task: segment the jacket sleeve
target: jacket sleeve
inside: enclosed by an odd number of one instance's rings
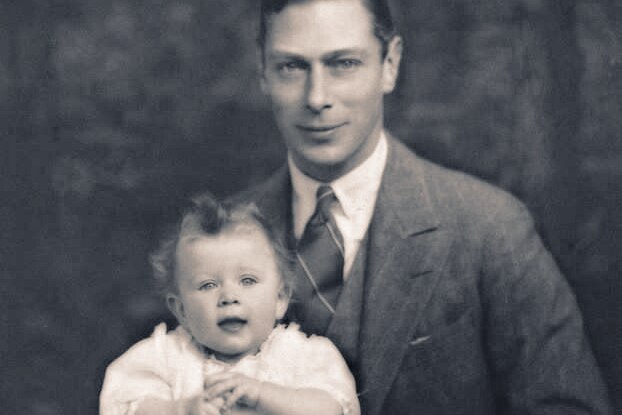
[[[485,341],[494,378],[495,396],[499,397],[497,404],[502,414],[610,414],[608,397],[601,376],[585,334],[581,315],[572,291],[536,232],[530,215],[520,203],[512,199],[509,205],[497,210],[491,221],[494,225],[485,238],[481,287],[485,326]]]

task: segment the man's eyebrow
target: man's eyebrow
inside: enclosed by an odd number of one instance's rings
[[[341,57],[345,55],[358,55],[363,57],[367,55],[367,51],[362,48],[346,48],[341,50],[332,51],[326,54],[321,57],[325,60],[329,60]]]
[[[352,55],[367,56],[367,51],[363,48],[346,48],[328,52],[321,56],[322,61],[327,61],[341,57],[345,55]],[[272,59],[288,59],[304,61],[309,61],[308,57],[292,52],[282,51],[273,51],[267,54],[268,57]]]
[[[268,53],[267,56],[272,59],[287,59],[305,61],[307,60],[304,56],[294,53],[283,51],[275,51]]]

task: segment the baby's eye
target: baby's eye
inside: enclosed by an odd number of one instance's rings
[[[249,286],[253,285],[257,283],[257,279],[255,276],[251,275],[243,275],[240,280],[241,284],[244,286]]]
[[[199,290],[209,290],[217,287],[217,284],[213,281],[205,281],[207,282],[203,282],[199,287]]]

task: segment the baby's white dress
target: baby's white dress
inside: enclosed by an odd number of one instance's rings
[[[205,377],[228,369],[256,379],[294,388],[316,388],[327,392],[342,406],[344,415],[358,415],[360,411],[354,379],[340,353],[329,339],[319,336],[305,336],[296,324],[282,325],[277,326],[262,346],[258,354],[245,357],[233,365],[226,364],[202,352],[185,329],[180,326],[168,333],[165,323],[160,323],[151,336],[137,343],[108,366],[100,396],[100,415],[132,415],[142,400],[148,397],[170,400],[185,399],[202,392]]]

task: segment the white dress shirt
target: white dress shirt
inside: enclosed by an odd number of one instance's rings
[[[331,210],[344,241],[345,254],[344,263],[344,280],[348,276],[359,248],[364,238],[371,221],[386,162],[388,149],[386,134],[382,132],[379,141],[371,155],[361,164],[343,176],[327,184],[331,186],[339,203],[332,204]],[[293,189],[292,196],[293,228],[297,241],[302,236],[306,224],[314,212],[316,204],[316,196],[317,188],[323,184],[307,176],[301,172],[289,155],[288,162]]]

